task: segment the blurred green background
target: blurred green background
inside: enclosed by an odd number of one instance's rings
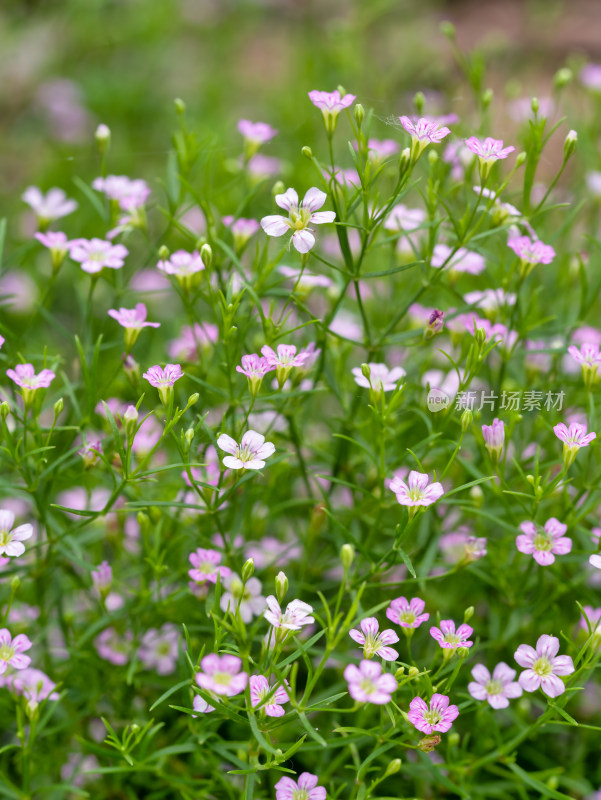
[[[330,90],[341,84],[383,120],[410,111],[411,98],[418,89],[430,94],[427,112],[461,111],[467,97],[448,44],[438,29],[442,20],[453,20],[461,47],[482,49],[489,67],[485,85],[495,89],[495,98],[550,93],[551,76],[565,63],[601,60],[601,4],[595,0],[554,1],[494,0],[487,2],[425,0],[37,0],[1,0],[0,17],[0,214],[9,213],[28,183],[69,188],[71,175],[92,179],[98,168],[92,134],[98,122],[108,123],[114,135],[109,171],[147,178],[162,174],[175,118],[172,101],[176,96],[186,100],[190,122],[201,136],[234,157],[241,151],[236,126],[239,117],[268,121],[280,129],[280,136],[264,151],[269,155],[291,154],[290,144],[311,142],[321,127],[320,114],[310,112],[306,91],[315,88]],[[387,136],[385,125],[375,135]]]

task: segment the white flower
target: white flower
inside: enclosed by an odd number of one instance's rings
[[[289,218],[279,215],[271,215],[264,217],[261,221],[261,226],[267,235],[277,237],[284,235],[289,231],[293,230],[292,241],[296,250],[301,253],[308,253],[315,244],[315,238],[310,227],[310,223],[317,224],[332,223],[336,215],[333,211],[317,212],[317,209],[321,208],[327,199],[327,194],[314,187],[307,191],[301,205],[297,193],[293,188],[289,188],[285,193],[276,195],[275,200],[276,204],[288,212]]]
[[[13,530],[15,516],[11,511],[5,510],[0,510],[0,555],[4,554],[8,556],[18,557],[24,553],[25,547],[22,542],[30,538],[33,532],[33,528],[31,524],[26,524],[19,526]]]
[[[268,609],[263,616],[276,628],[281,628],[287,630],[300,630],[301,628],[314,622],[314,618],[310,615],[313,611],[312,607],[303,601],[296,599],[290,602],[287,607],[285,612],[282,612],[281,608],[275,596],[271,595],[266,598]]]
[[[275,446],[269,442],[265,442],[265,437],[253,430],[249,430],[243,435],[240,445],[231,437],[226,434],[222,434],[217,441],[219,448],[230,454],[223,459],[223,464],[230,469],[262,469],[265,465],[265,460],[275,452]]]

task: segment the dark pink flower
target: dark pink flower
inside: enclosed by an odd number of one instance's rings
[[[563,442],[563,454],[564,466],[567,468],[572,464],[580,448],[588,445],[597,437],[595,432],[587,432],[587,425],[579,423],[573,423],[569,425],[569,429],[564,423],[560,423],[553,428],[554,432],[558,439]]]
[[[281,778],[275,785],[276,793],[276,800],[326,800],[326,789],[317,785],[318,777],[308,772],[303,772],[299,777],[298,782],[286,776]]]
[[[39,703],[47,699],[54,701],[59,700],[59,694],[54,690],[56,685],[45,673],[38,669],[34,668],[25,668],[0,679],[0,685],[6,688],[10,691],[16,694],[21,695],[30,703]]]
[[[465,144],[472,152],[478,156],[481,161],[490,164],[497,160],[506,158],[515,150],[514,146],[503,147],[503,141],[488,137],[481,141],[477,137],[473,136],[465,140]]]
[[[453,620],[441,620],[439,628],[433,625],[430,629],[431,636],[439,643],[440,647],[447,649],[468,648],[474,644],[469,639],[473,632],[473,628],[466,624],[461,624],[455,631],[455,624]]]
[[[387,661],[393,661],[397,660],[399,655],[396,650],[388,646],[399,641],[399,637],[393,630],[389,629],[379,632],[379,625],[378,620],[374,617],[364,618],[360,623],[361,631],[354,629],[350,630],[349,634],[352,639],[363,647],[363,653],[365,658],[369,659],[376,655]]]
[[[218,575],[224,577],[230,574],[231,570],[227,567],[220,564],[222,558],[222,554],[214,550],[197,548],[197,550],[189,555],[189,560],[193,567],[187,572],[191,579],[197,583],[202,583],[206,581],[216,583]]]
[[[414,121],[406,116],[401,116],[399,119],[405,131],[411,135],[412,139],[416,140],[423,145],[433,143],[439,143],[452,132],[448,127],[439,125],[438,122],[425,118],[420,118]]]
[[[536,264],[550,264],[554,259],[556,254],[552,246],[545,244],[538,240],[534,240],[527,236],[511,237],[507,243],[508,245],[520,259],[525,267],[530,268]]]
[[[251,705],[254,707],[260,706],[267,716],[274,717],[279,717],[284,716],[285,712],[281,704],[289,702],[289,697],[287,691],[282,685],[278,685],[277,688],[270,684],[266,677],[260,675],[256,675],[249,678]]]
[[[505,440],[504,422],[495,417],[491,426],[485,425],[481,426],[485,445],[494,463],[497,463],[500,459],[503,451]]]
[[[15,370],[11,369],[7,370],[7,376],[22,389],[29,392],[34,391],[40,388],[48,388],[56,376],[54,372],[48,369],[44,369],[36,375],[33,365],[29,364],[20,364],[15,366]]]
[[[254,396],[259,391],[263,378],[267,373],[275,369],[275,365],[266,358],[258,356],[257,354],[242,355],[241,364],[236,366],[236,371],[245,376],[248,380],[250,391]]]
[[[420,731],[427,734],[448,732],[459,713],[457,705],[449,705],[449,697],[438,693],[433,693],[429,707],[423,699],[416,697],[411,701],[408,716],[409,721]]]
[[[492,676],[487,668],[483,664],[478,664],[470,671],[475,681],[468,683],[468,690],[471,696],[478,700],[487,700],[490,706],[496,709],[508,707],[510,699],[522,696],[522,688],[519,683],[513,681],[517,672],[502,661],[494,667]]]
[[[554,698],[564,693],[565,685],[559,676],[564,676],[573,673],[575,669],[571,656],[558,656],[559,646],[558,638],[548,635],[541,635],[537,641],[536,650],[530,646],[525,644],[520,645],[516,651],[514,657],[517,663],[526,670],[519,675],[519,684],[526,692],[533,692],[540,688],[547,696]]]
[[[392,693],[396,690],[398,685],[396,680],[392,674],[383,672],[382,665],[378,662],[363,660],[359,665],[349,664],[344,671],[344,677],[348,684],[348,690],[351,697],[358,702],[369,703],[380,705],[390,702]]]
[[[404,597],[400,597],[393,600],[390,605],[386,610],[386,616],[393,622],[401,627],[413,629],[418,628],[421,624],[429,619],[430,613],[424,613],[425,602],[419,598],[413,598],[409,601]]]

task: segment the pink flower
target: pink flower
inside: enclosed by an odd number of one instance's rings
[[[56,685],[43,671],[33,668],[26,668],[0,679],[0,685],[12,692],[21,695],[30,703],[39,703],[47,699],[54,701],[59,700],[59,695],[55,690]]]
[[[193,707],[197,712],[202,713],[210,713],[216,709],[205,700],[199,695],[195,695],[193,699]],[[196,715],[192,715],[192,716],[196,718]]]
[[[473,628],[466,624],[461,624],[455,631],[455,624],[453,620],[441,620],[440,624],[440,628],[434,626],[430,628],[430,635],[439,643],[440,647],[447,649],[468,648],[474,644],[469,639],[473,632]]]
[[[153,628],[148,630],[142,638],[138,652],[138,658],[146,669],[156,669],[159,675],[166,675],[175,672],[178,653],[178,646],[179,636],[177,628],[173,624],[166,623],[158,630]]]
[[[2,509],[0,512],[0,555],[4,555],[14,557],[20,557],[25,551],[25,546],[21,543],[30,538],[33,532],[33,526],[30,524],[23,524],[13,529],[15,518],[15,514],[8,510]]]
[[[78,262],[83,270],[90,274],[100,273],[103,268],[118,269],[123,267],[125,257],[128,255],[128,251],[123,244],[114,245],[109,241],[94,238],[90,240],[84,239],[77,239],[69,242],[69,255],[72,260]]]
[[[302,629],[302,627],[312,624],[315,620],[311,615],[313,611],[312,607],[308,604],[298,599],[292,601],[287,605],[285,613],[283,612],[275,596],[271,595],[266,598],[268,609],[264,612],[264,616],[273,627],[287,631],[297,631]]]
[[[51,251],[52,261],[54,268],[60,266],[70,247],[70,242],[64,232],[49,232],[43,233],[37,232],[34,236],[42,245]]]
[[[8,629],[4,628],[0,630],[0,676],[11,666],[15,669],[22,670],[28,667],[31,662],[31,658],[21,654],[32,648],[32,643],[25,634],[20,634],[13,638]]]
[[[164,369],[157,365],[150,367],[147,372],[143,373],[143,377],[154,387],[162,391],[173,387],[176,380],[182,377],[183,373],[179,364],[166,364]]]
[[[100,595],[106,595],[110,590],[113,578],[112,569],[108,562],[105,559],[96,570],[91,571],[91,575],[94,587],[98,591]]]
[[[582,85],[594,91],[601,91],[601,64],[589,63],[582,68],[579,75]]]
[[[45,196],[38,187],[30,186],[25,191],[22,196],[22,200],[32,208],[41,223],[45,224],[68,215],[77,209],[78,205],[74,200],[68,199],[64,191],[59,188],[50,189]]]
[[[490,706],[496,709],[508,707],[510,699],[522,696],[522,688],[519,683],[513,681],[517,672],[502,661],[494,667],[492,676],[484,665],[478,664],[470,671],[475,681],[468,683],[468,690],[471,696],[478,700],[487,700]]]
[[[97,636],[94,643],[99,656],[103,659],[108,661],[114,665],[122,666],[127,663],[132,650],[132,643],[133,637],[131,631],[126,631],[124,635],[120,636],[114,628],[110,627]]]
[[[386,616],[393,622],[401,627],[413,629],[418,628],[421,624],[429,619],[430,613],[424,613],[425,602],[419,598],[413,598],[409,601],[404,597],[400,597],[393,600],[390,605],[386,610]]]
[[[182,250],[178,250],[171,254],[169,259],[161,260],[157,263],[157,268],[166,274],[175,276],[183,285],[188,286],[192,277],[206,268],[198,251],[191,253]]]
[[[168,349],[169,357],[175,360],[194,361],[200,358],[201,349],[207,349],[219,339],[219,332],[218,327],[209,323],[199,324],[195,322],[193,326],[185,326],[181,328],[180,337],[169,342]]]
[[[384,161],[387,158],[395,154],[399,151],[399,143],[392,139],[378,140],[371,137],[368,141],[368,158],[373,164],[378,165]]]
[[[289,218],[279,215],[270,215],[261,219],[261,226],[267,235],[277,237],[281,236],[292,230],[293,232],[291,240],[296,250],[301,253],[308,253],[315,244],[315,238],[309,224],[321,224],[334,222],[336,214],[332,211],[320,212],[316,210],[322,207],[327,198],[327,194],[312,186],[306,193],[301,205],[296,191],[290,187],[284,194],[275,195],[275,201],[278,206],[289,212]]]
[[[473,536],[469,534],[469,529],[466,531],[459,530],[440,537],[439,542],[439,546],[445,556],[445,560],[450,563],[459,562],[470,563],[487,555],[487,539]]]
[[[276,793],[276,800],[326,800],[326,789],[317,785],[318,777],[308,772],[303,772],[299,777],[298,782],[286,776],[281,778],[275,785]]]
[[[440,243],[435,245],[431,260],[431,267],[443,267],[443,265],[452,272],[462,272],[472,274],[479,274],[484,270],[486,265],[484,257],[478,253],[466,250],[465,248],[454,249],[445,244]]]
[[[230,469],[250,469],[259,470],[265,466],[265,459],[271,456],[276,451],[273,443],[265,441],[265,437],[253,430],[249,430],[243,435],[240,445],[227,434],[221,434],[217,440],[217,444],[220,449],[230,454],[223,459],[224,466]]]
[[[521,553],[532,555],[538,564],[545,566],[554,563],[555,555],[563,555],[569,553],[572,548],[572,540],[564,535],[567,529],[567,525],[561,523],[555,518],[550,518],[545,524],[543,530],[538,529],[534,522],[528,521],[519,524],[523,534],[517,536],[516,541],[517,548]]]
[[[302,556],[302,551],[301,547],[290,542],[282,541],[271,536],[267,536],[256,542],[249,542],[245,550],[245,554],[246,558],[253,558],[256,569],[262,569],[271,566],[283,566],[292,560],[298,560]]]
[[[503,141],[488,137],[482,141],[473,136],[465,140],[466,145],[480,160],[488,165],[497,160],[507,158],[515,149],[514,145],[503,148]]]
[[[191,579],[197,583],[203,583],[206,581],[216,584],[218,576],[225,577],[229,575],[231,571],[228,567],[220,565],[222,554],[214,550],[198,548],[189,555],[189,560],[193,567],[187,572]]]
[[[402,505],[411,507],[428,506],[436,502],[444,493],[442,485],[438,482],[428,483],[429,479],[428,475],[414,471],[410,471],[407,482],[396,476],[391,481],[389,485],[390,490],[395,493],[397,501]]]
[[[358,702],[369,703],[380,705],[390,702],[392,693],[397,689],[398,683],[391,673],[384,673],[381,663],[362,659],[358,667],[351,663],[344,669],[344,677],[348,684],[348,690],[351,697]]]
[[[277,346],[277,353],[270,347],[266,345],[262,347],[261,352],[270,368],[276,370],[276,377],[281,388],[283,386],[292,368],[297,367],[302,367],[307,359],[307,353],[301,351],[297,354],[297,348],[293,345],[281,344]]]
[[[256,180],[262,180],[279,173],[281,168],[281,163],[279,159],[258,153],[249,159],[246,165],[249,174]]]
[[[533,240],[527,236],[511,237],[507,243],[508,245],[520,259],[522,263],[522,271],[527,274],[535,264],[550,264],[554,259],[556,254],[552,246],[545,244],[538,240]]]
[[[294,284],[294,291],[303,294],[308,294],[312,289],[317,287],[324,288],[329,288],[332,284],[332,280],[326,276],[320,275],[316,275],[308,271],[283,265],[278,268],[280,273],[291,280]]]
[[[399,119],[405,131],[411,135],[412,140],[416,140],[422,144],[439,143],[447,136],[451,133],[450,129],[426,118],[420,118],[414,122],[408,116],[401,116]]]
[[[326,129],[331,134],[335,129],[339,113],[350,106],[356,98],[356,96],[348,93],[342,96],[338,90],[329,93],[324,91],[313,90],[308,93],[309,98],[315,107],[321,110],[323,117]]]
[[[449,697],[435,692],[431,698],[429,707],[423,699],[416,697],[411,701],[408,716],[409,721],[420,731],[426,734],[431,734],[435,732],[444,733],[449,731],[453,722],[459,714],[457,705],[449,705]]]
[[[525,644],[520,645],[514,655],[516,662],[526,670],[519,675],[519,684],[526,692],[534,692],[540,687],[547,696],[554,698],[564,693],[565,685],[559,677],[573,673],[575,669],[571,657],[567,656],[557,656],[559,649],[559,639],[549,635],[541,635],[537,642],[536,650],[530,646]]]
[[[385,230],[396,233],[402,231],[405,235],[398,238],[397,247],[402,253],[411,254],[416,251],[426,231],[424,224],[426,220],[426,213],[421,209],[413,209],[409,208],[403,204],[397,204],[390,212],[384,223]]]
[[[350,630],[349,634],[352,639],[363,647],[363,651],[364,657],[368,659],[376,655],[380,656],[384,661],[393,661],[397,660],[399,655],[396,650],[387,645],[399,642],[399,637],[393,630],[389,629],[379,632],[379,624],[377,619],[373,617],[363,619],[360,623],[361,631],[354,629]]]
[[[241,250],[248,241],[260,228],[259,223],[253,219],[239,218],[235,220],[233,216],[226,216],[222,218],[223,224],[229,227],[233,235],[235,248]]]
[[[17,385],[26,392],[32,392],[41,388],[48,388],[56,376],[54,372],[48,369],[44,369],[36,375],[32,364],[20,364],[15,366],[15,369],[9,369],[6,374]]]
[[[142,207],[150,194],[150,189],[144,180],[138,179],[131,179],[126,176],[119,176],[109,175],[104,178],[100,177],[96,178],[92,183],[92,188],[106,195],[107,199],[117,201],[121,209],[128,211]]]
[[[601,352],[598,344],[588,343],[582,343],[580,350],[574,345],[568,346],[568,352],[572,359],[581,365],[583,378],[586,386],[591,389],[598,378],[597,371],[601,362]]]
[[[267,678],[261,675],[256,675],[249,678],[251,704],[254,707],[261,706],[267,716],[274,717],[280,717],[284,715],[285,711],[281,704],[289,702],[289,697],[287,691],[282,685],[277,686],[274,691],[274,686],[269,684]]]
[[[369,379],[363,374],[362,367],[356,367],[351,369],[355,381],[360,387],[372,389],[376,393],[386,392],[395,390],[400,380],[406,375],[406,371],[401,367],[393,367],[391,370],[386,364],[369,362],[367,366],[370,372]]]
[[[108,315],[117,321],[122,327],[139,331],[144,327],[160,327],[160,323],[146,321],[147,311],[146,307],[144,303],[137,303],[134,309],[127,309],[122,307],[118,310],[112,309],[108,310]]]
[[[596,636],[601,636],[601,608],[594,608],[589,605],[584,605],[583,610],[584,614],[582,615],[578,626],[588,633],[590,632]]]
[[[255,144],[259,145],[267,143],[277,135],[278,131],[267,123],[259,122],[255,123],[245,119],[241,119],[237,125],[238,130],[243,137]]]
[[[553,428],[555,434],[563,443],[563,454],[564,464],[567,469],[573,462],[579,449],[590,444],[596,437],[596,432],[591,432],[587,433],[587,428],[585,424],[575,423],[570,424],[569,429],[564,423],[560,423]]]
[[[256,395],[260,388],[263,378],[268,372],[272,371],[276,368],[267,358],[258,356],[257,354],[243,355],[241,361],[241,365],[236,365],[236,371],[245,376],[248,380],[249,387],[252,394]]]
[[[203,689],[221,696],[234,696],[244,691],[248,681],[248,676],[246,672],[241,671],[242,663],[240,658],[228,654],[221,656],[213,653],[204,657],[201,662],[201,671],[195,675],[197,684]]]
[[[236,573],[232,572],[223,578],[223,584],[224,590],[221,597],[220,604],[221,610],[239,616],[242,621],[247,624],[251,622],[253,616],[257,616],[263,612],[266,602],[265,598],[261,595],[262,587],[261,582],[255,577],[251,577],[244,583]]]
[[[482,425],[482,429],[485,445],[494,463],[498,463],[501,457],[503,451],[505,440],[504,422],[495,417],[491,426],[486,425]]]

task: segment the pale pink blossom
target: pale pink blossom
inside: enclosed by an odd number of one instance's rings
[[[318,776],[312,774],[307,772],[302,772],[299,777],[298,782],[287,776],[282,777],[275,785],[276,795],[276,800],[326,800],[326,791],[324,787],[317,786]]]
[[[386,610],[386,616],[394,623],[404,628],[415,629],[428,620],[430,615],[428,612],[424,613],[425,604],[424,601],[417,597],[413,598],[409,601],[404,597],[399,597],[394,599]]]
[[[259,145],[264,144],[270,141],[277,135],[278,131],[267,123],[261,122],[252,122],[245,119],[240,119],[237,125],[238,130],[243,137],[254,144]]]
[[[127,309],[122,307],[118,309],[110,309],[107,314],[117,321],[122,327],[138,331],[145,327],[152,327],[156,328],[160,327],[160,323],[146,321],[147,314],[147,310],[144,303],[137,303],[134,309]]]
[[[353,629],[349,630],[349,635],[352,639],[363,647],[363,653],[365,658],[369,659],[376,655],[387,661],[394,661],[398,659],[399,654],[395,649],[388,646],[399,641],[398,635],[391,629],[387,629],[379,633],[379,621],[374,617],[361,619],[360,626],[361,630]]]
[[[31,207],[41,223],[46,224],[66,216],[70,214],[77,209],[78,205],[75,201],[68,198],[63,190],[59,188],[51,188],[45,196],[38,187],[30,186],[25,191],[22,196],[22,200]]]
[[[229,611],[232,615],[238,615],[246,625],[251,622],[253,616],[257,616],[265,610],[266,598],[261,593],[263,584],[255,577],[251,577],[244,583],[236,572],[231,572],[223,577],[223,590],[220,601],[221,610],[225,612]]]
[[[408,716],[409,721],[420,731],[429,735],[436,732],[445,733],[449,731],[453,722],[459,714],[457,705],[449,705],[449,697],[435,692],[431,698],[429,706],[422,698],[416,697],[411,701]]]
[[[235,656],[227,654],[222,656],[215,654],[209,654],[202,659],[200,672],[196,673],[195,679],[200,688],[221,696],[236,696],[245,690],[248,680],[247,672],[241,671],[242,665],[241,659]]]
[[[406,375],[406,371],[401,367],[397,367],[389,368],[386,364],[369,362],[367,365],[370,371],[369,379],[364,375],[361,367],[355,367],[351,370],[355,381],[358,385],[364,388],[369,388],[377,393],[393,391],[397,388],[399,381]]]
[[[504,662],[500,662],[495,667],[491,676],[489,671],[483,664],[478,664],[470,671],[474,680],[468,684],[468,690],[471,696],[478,700],[487,701],[491,707],[497,709],[509,707],[509,700],[522,696],[522,688],[519,683],[514,681],[516,671],[512,669]]]
[[[438,122],[425,118],[420,118],[414,121],[406,116],[402,116],[398,119],[406,132],[410,134],[412,138],[424,143],[439,143],[447,136],[451,133],[450,128],[438,124]]]
[[[62,262],[70,247],[70,242],[64,232],[55,232],[49,231],[44,233],[38,232],[33,236],[45,247],[49,249],[55,260]]]
[[[601,555],[597,554],[592,554],[589,558],[589,563],[594,567],[598,569],[601,569]]]
[[[272,717],[279,717],[284,716],[285,711],[281,704],[289,702],[289,697],[287,691],[281,684],[274,688],[274,685],[269,683],[266,677],[262,675],[254,675],[249,678],[251,705],[254,707],[260,706],[267,716]]]
[[[541,264],[550,264],[554,259],[556,254],[552,246],[545,244],[539,240],[534,240],[527,236],[517,236],[509,239],[507,243],[524,264],[530,265]]]
[[[431,262],[432,267],[444,267],[452,272],[463,272],[471,274],[479,274],[484,270],[486,265],[484,257],[478,253],[470,251],[464,248],[452,248],[445,244],[441,243],[434,246]]]
[[[230,469],[250,469],[259,470],[265,466],[265,459],[271,456],[276,451],[273,443],[265,441],[265,437],[253,430],[249,430],[243,436],[239,444],[227,434],[221,434],[217,440],[218,447],[229,455],[223,459],[224,466]]]
[[[596,198],[601,198],[601,171],[591,171],[586,174],[585,178],[586,184],[588,188],[592,195]]]
[[[206,700],[199,695],[195,695],[193,699],[193,707],[197,712],[202,713],[210,713],[216,709],[209,704]],[[196,719],[197,715],[191,715]]]
[[[495,463],[499,461],[503,452],[505,441],[505,433],[504,422],[495,417],[491,426],[482,424],[482,432],[486,448]]]
[[[280,266],[278,269],[280,273],[291,280],[294,284],[294,289],[296,292],[307,293],[314,288],[329,288],[332,284],[332,280],[326,276],[320,275],[316,275],[306,270],[285,266]]]
[[[566,467],[570,466],[573,462],[579,449],[589,445],[596,437],[596,432],[587,432],[587,425],[574,422],[567,427],[564,423],[560,423],[553,428],[555,434],[559,440],[563,442],[563,455],[564,463]]]
[[[563,555],[569,553],[572,548],[572,540],[564,535],[567,530],[567,525],[561,523],[555,518],[550,518],[545,524],[542,530],[533,522],[527,521],[519,524],[523,533],[517,536],[516,541],[517,550],[525,554],[532,555],[539,565],[546,566],[555,562],[555,555]]]
[[[30,524],[24,524],[14,528],[15,515],[11,510],[2,509],[0,512],[0,555],[12,557],[20,557],[25,551],[25,547],[22,542],[30,538],[33,533],[33,526]]]
[[[407,482],[397,477],[393,478],[389,485],[390,490],[395,493],[397,501],[402,505],[411,507],[424,506],[428,506],[434,503],[444,494],[444,490],[440,482],[435,482],[429,485],[429,475],[414,471],[410,471]]]
[[[291,240],[296,250],[301,253],[308,253],[315,244],[315,238],[309,224],[321,224],[333,222],[336,216],[334,211],[319,212],[318,209],[322,207],[327,198],[327,194],[314,187],[307,191],[301,205],[297,193],[293,188],[289,188],[286,192],[275,196],[275,201],[278,206],[288,212],[288,218],[281,215],[270,215],[262,218],[261,225],[267,235],[277,237],[293,231]]]
[[[197,583],[203,583],[207,581],[215,584],[219,575],[222,579],[228,576],[231,572],[230,568],[220,564],[223,555],[217,551],[209,549],[198,548],[188,556],[193,568],[188,571],[188,574],[193,581]]]
[[[166,364],[164,369],[157,365],[150,367],[147,372],[143,373],[143,377],[154,387],[159,389],[172,388],[177,380],[183,376],[180,364]]]
[[[127,630],[123,636],[119,635],[113,627],[109,627],[97,636],[94,643],[99,656],[103,659],[108,661],[114,665],[121,666],[125,665],[128,661],[132,651],[133,634]]]
[[[0,687],[3,687],[16,694],[21,695],[29,702],[37,704],[47,699],[54,701],[59,700],[59,694],[55,691],[56,685],[45,673],[38,669],[29,667],[0,678]]]
[[[391,695],[396,690],[398,685],[396,680],[392,674],[383,672],[382,664],[368,660],[362,660],[359,665],[349,664],[344,671],[344,677],[348,684],[348,690],[351,697],[358,702],[384,705],[391,701]]]
[[[472,562],[487,555],[487,539],[483,537],[476,537],[470,534],[469,529],[465,530],[459,530],[441,536],[438,543],[440,548],[443,552],[446,561],[450,563],[462,562],[467,564]]]
[[[26,669],[31,662],[31,657],[22,654],[32,647],[32,643],[25,634],[19,634],[13,638],[8,629],[2,628],[0,631],[0,675],[6,672],[9,665],[15,669],[20,670]]]
[[[114,245],[112,242],[96,238],[89,240],[81,238],[69,242],[69,255],[72,260],[79,263],[82,269],[89,274],[99,273],[104,268],[121,269],[129,252],[125,246],[121,244]]]
[[[404,235],[398,238],[397,245],[398,250],[403,253],[410,254],[415,252],[424,236],[427,232],[424,224],[426,221],[426,213],[421,209],[413,208],[409,208],[403,204],[397,204],[391,210],[388,216],[384,222],[384,229],[390,232],[402,232]]]
[[[168,259],[160,260],[157,265],[158,269],[166,274],[175,276],[184,279],[203,271],[205,268],[201,255],[196,251],[189,253],[183,250],[179,250],[172,253]]]
[[[399,151],[399,144],[395,140],[389,139],[381,140],[370,138],[368,141],[368,160],[377,165],[378,165],[391,156],[395,154]]]
[[[440,627],[432,626],[430,629],[431,636],[439,643],[440,647],[447,649],[468,648],[474,644],[469,639],[473,632],[473,628],[464,623],[455,630],[455,624],[453,620],[441,620]]]
[[[131,179],[127,176],[123,176],[107,175],[109,176],[96,178],[92,183],[92,187],[99,192],[103,193],[109,200],[117,201],[121,209],[128,211],[139,208],[144,205],[150,194],[150,189],[145,181],[138,179]]]
[[[302,550],[300,546],[291,542],[281,541],[272,536],[267,536],[256,542],[249,542],[245,550],[245,554],[246,558],[252,558],[257,569],[263,569],[269,566],[283,566],[293,560],[299,559],[302,554]]]
[[[601,636],[601,608],[595,608],[589,605],[583,605],[583,615],[582,613],[579,623],[579,627],[583,629],[588,635],[590,633],[598,637]]]
[[[6,373],[9,378],[22,389],[28,391],[34,391],[41,388],[48,388],[56,376],[54,372],[48,369],[44,369],[36,375],[33,365],[29,364],[17,364],[14,369],[9,369]]]
[[[352,105],[357,96],[350,94],[341,95],[338,89],[332,92],[313,90],[308,93],[309,98],[315,107],[321,110],[323,116],[326,129],[330,134],[334,131],[339,113]]]
[[[227,226],[231,231],[233,236],[235,248],[241,250],[248,241],[260,228],[259,224],[255,219],[240,218],[236,219],[232,216],[224,216],[222,219],[223,224]]]
[[[113,577],[112,568],[106,560],[99,565],[97,569],[91,571],[91,576],[94,587],[100,595],[106,595],[109,591],[111,587]]]
[[[601,64],[592,63],[588,63],[581,69],[579,77],[582,85],[594,91],[601,91]]]
[[[285,612],[283,612],[275,596],[271,595],[266,598],[268,609],[264,612],[264,616],[274,628],[281,629],[288,631],[297,631],[302,629],[302,627],[312,624],[315,620],[311,615],[314,609],[308,604],[298,599],[291,601],[287,606]]]
[[[533,692],[540,688],[547,696],[554,698],[564,693],[565,685],[559,676],[564,676],[573,673],[575,669],[570,656],[558,656],[559,646],[559,639],[549,635],[541,635],[537,642],[536,649],[526,644],[520,645],[514,655],[516,662],[526,670],[519,675],[519,684],[526,692]]]
[[[217,326],[210,323],[204,323],[201,325],[195,322],[193,326],[185,326],[181,328],[180,334],[179,338],[172,340],[168,343],[168,356],[176,361],[194,361],[200,358],[201,350],[210,348],[213,344],[217,342],[219,337],[219,330]]]
[[[175,625],[166,622],[160,629],[149,629],[142,638],[138,651],[138,657],[143,666],[147,669],[155,669],[159,675],[165,675],[173,673],[176,667],[178,652],[179,633]]]
[[[481,141],[477,137],[473,136],[465,140],[466,146],[485,163],[490,164],[497,160],[506,158],[515,150],[514,146],[503,147],[503,141],[488,137]]]
[[[279,173],[281,169],[281,161],[277,158],[257,153],[250,158],[246,164],[246,168],[249,174],[256,180],[260,180],[268,178]]]

